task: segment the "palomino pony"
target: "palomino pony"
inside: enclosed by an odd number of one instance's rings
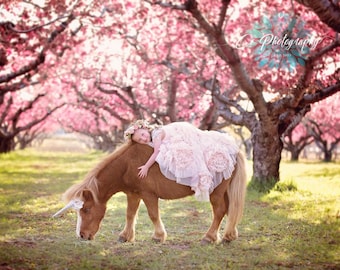
[[[178,184],[174,181],[166,178],[160,171],[159,167],[156,162],[149,170],[147,177],[142,180],[138,178],[138,167],[146,163],[152,152],[152,147],[132,142],[127,142],[111,154],[88,173],[83,181],[70,187],[63,195],[64,199],[70,203],[53,216],[57,216],[68,208],[76,208],[78,217],[77,222],[77,236],[87,240],[92,240],[99,228],[106,211],[106,205],[109,199],[117,192],[124,192],[127,197],[126,223],[124,229],[119,235],[119,240],[123,242],[135,240],[135,230],[136,216],[142,199],[145,203],[149,216],[154,226],[154,232],[152,238],[163,243],[166,239],[167,234],[161,219],[158,206],[158,198],[173,200],[181,198],[194,194],[190,187]],[[210,195],[210,201],[213,212],[213,219],[210,227],[201,242],[210,243],[219,241],[219,230],[222,219],[227,215],[227,222],[222,241],[230,242],[238,237],[238,232],[236,227],[240,220],[243,212],[246,189],[246,178],[245,161],[243,156],[240,152],[237,157],[237,162],[231,178],[223,181]]]

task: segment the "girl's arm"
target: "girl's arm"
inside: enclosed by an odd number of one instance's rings
[[[154,146],[154,150],[148,161],[147,161],[145,165],[139,167],[138,169],[140,170],[138,174],[139,177],[141,178],[145,178],[147,175],[149,168],[154,164],[158,154],[161,143],[164,137],[164,131],[162,130],[159,135],[155,137],[153,142]]]

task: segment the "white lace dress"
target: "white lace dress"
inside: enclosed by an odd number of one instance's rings
[[[197,200],[209,201],[209,194],[220,184],[223,179],[229,179],[234,169],[236,161],[236,155],[240,151],[234,139],[228,134],[215,131],[203,131],[188,123],[182,122],[174,122],[153,131],[152,136],[153,139],[160,134],[161,129],[165,132],[165,136],[161,144],[159,153],[156,160],[160,167],[161,172],[168,178],[176,181],[177,183],[190,186],[195,193]]]

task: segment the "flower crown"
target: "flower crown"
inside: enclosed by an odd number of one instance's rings
[[[132,135],[134,134],[136,130],[145,128],[149,130],[150,128],[150,124],[145,120],[137,120],[137,121],[130,126],[130,127],[125,130],[124,135],[124,137],[127,141],[127,139],[131,139]]]

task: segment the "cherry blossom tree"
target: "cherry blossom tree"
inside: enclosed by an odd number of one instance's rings
[[[327,162],[331,162],[334,150],[338,147],[340,140],[340,108],[339,110],[340,102],[340,94],[338,94],[319,102],[313,106],[311,112],[306,115],[304,123],[306,129],[308,134],[314,138],[314,141],[319,149],[321,150],[324,155],[323,161]]]
[[[11,92],[4,96],[4,104],[7,104],[1,107],[0,114],[1,131],[0,136],[0,152],[8,152],[14,150],[16,144],[15,140],[16,136],[22,146],[29,141],[29,137],[36,136],[37,129],[40,127],[47,118],[64,105],[64,103],[59,103],[51,102],[52,106],[46,106],[46,101],[40,102],[43,98],[47,99],[46,93],[33,93],[30,97],[26,91],[23,96],[21,92]],[[19,136],[20,132],[22,136]]]
[[[314,140],[313,136],[309,133],[308,134],[307,129],[304,124],[300,123],[294,128],[284,133],[286,134],[286,135],[284,139],[284,149],[289,152],[290,152],[291,156],[291,161],[298,161],[299,157],[301,153],[305,148],[307,146],[311,144]]]
[[[92,27],[102,23],[101,17],[106,11],[99,1],[90,4],[79,1],[2,1],[0,5],[0,111],[1,115],[0,128],[0,152],[13,151],[15,136],[23,143],[22,139],[34,134],[30,129],[36,129],[58,109],[64,104],[63,100],[50,101],[63,94],[57,84],[53,84],[54,78],[53,70],[65,53],[72,48],[86,39],[86,34],[93,30],[88,25]],[[28,104],[21,104],[22,100],[13,97],[29,95],[31,99]],[[47,80],[52,88],[48,89]],[[45,129],[52,125],[46,124]],[[46,108],[41,111],[41,107]],[[46,113],[41,115],[42,111]]]
[[[306,146],[314,142],[316,145],[322,152],[324,156],[324,161],[328,162],[332,160],[333,153],[338,146],[340,134],[339,121],[339,107],[340,105],[339,92],[331,97],[314,104],[311,111],[310,110],[296,127],[285,132],[286,135],[283,148],[291,153],[291,160],[297,161],[301,152],[303,151]]]
[[[63,46],[58,46],[57,40],[63,36],[66,30],[75,18],[72,13],[58,15],[58,6],[50,6],[50,9],[45,9],[31,3],[24,4],[15,2],[5,1],[1,6],[0,16],[8,20],[0,22],[0,96],[0,152],[7,152],[13,150],[15,146],[15,138],[21,132],[27,132],[44,121],[56,110],[62,106],[61,104],[49,105],[41,105],[45,102],[49,102],[49,95],[45,92],[39,90],[37,94],[32,90],[46,79],[47,72],[44,72],[39,69],[50,56],[49,52],[55,55],[60,56],[67,47]],[[30,88],[24,93],[20,93],[23,89]],[[15,17],[15,13],[20,14],[21,18]],[[56,60],[49,59],[48,61],[52,62]],[[10,9],[12,13],[8,12]]]

